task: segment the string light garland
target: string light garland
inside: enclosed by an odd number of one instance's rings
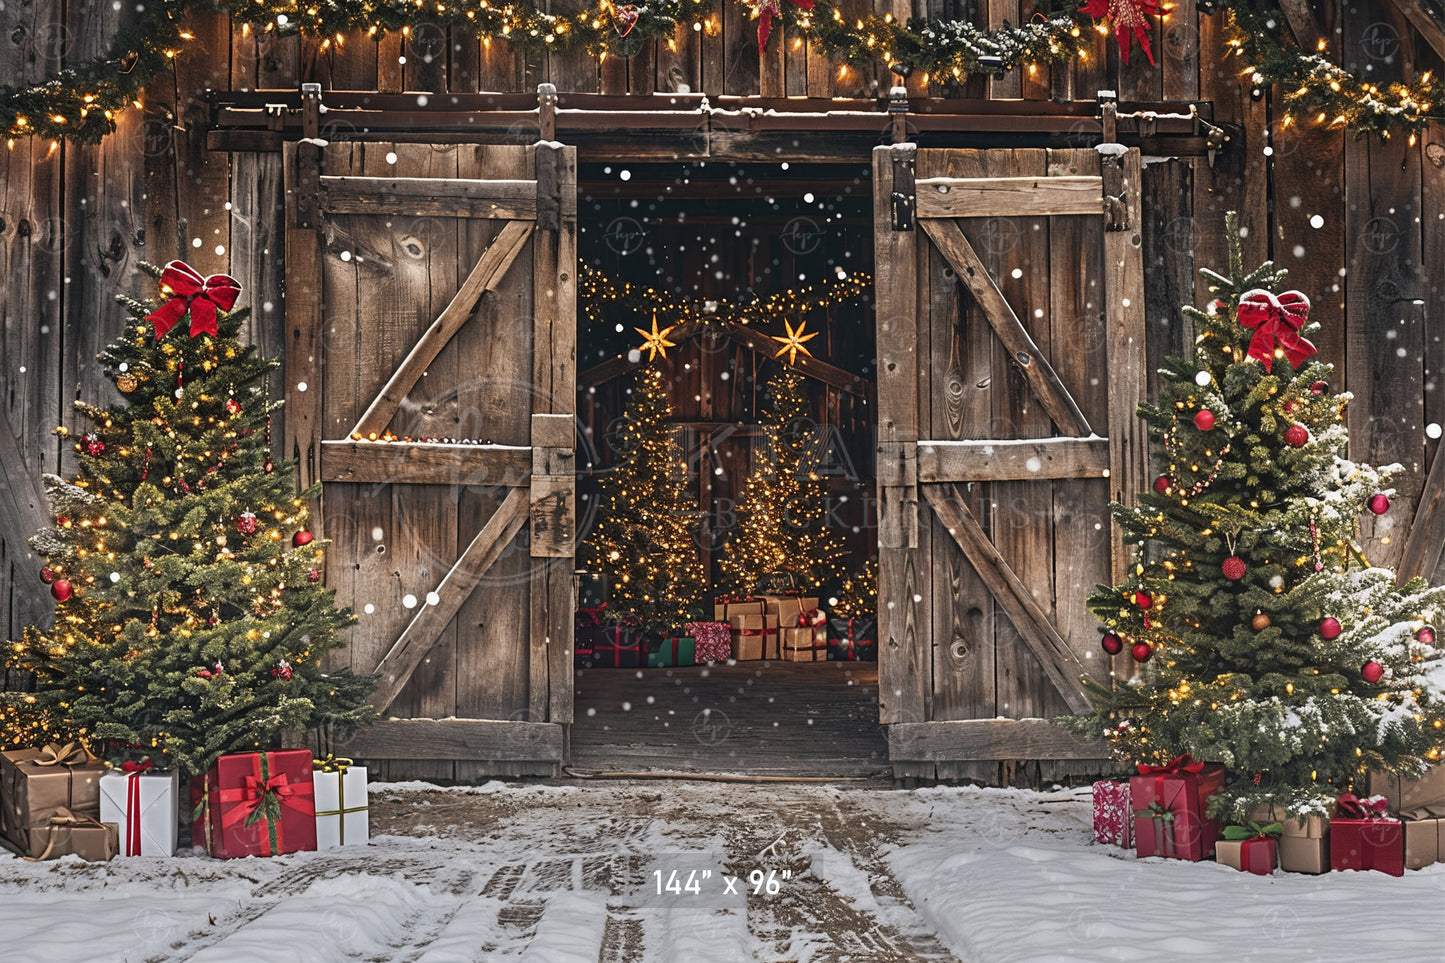
[[[575,14],[546,14],[527,0],[495,4],[490,0],[422,5],[415,0],[335,0],[302,6],[294,0],[223,0],[208,6],[228,15],[244,31],[273,36],[302,34],[317,39],[322,51],[409,30],[421,24],[462,29],[488,43],[499,41],[521,50],[583,51],[601,57],[635,54],[639,38],[658,39],[672,49],[679,24],[710,33],[718,28],[717,5],[734,0],[661,0],[641,6],[602,0]],[[1074,9],[1039,15],[1027,24],[989,29],[967,21],[914,18],[902,23],[889,15],[852,18],[824,2],[809,11],[785,6],[784,17],[831,60],[850,65],[885,65],[906,77],[920,71],[925,80],[947,81],[1090,58],[1093,28],[1109,29]],[[1414,136],[1430,122],[1445,116],[1429,72],[1410,82],[1370,83],[1329,61],[1326,46],[1307,52],[1284,40],[1285,28],[1276,15],[1255,10],[1243,0],[1214,3],[1226,16],[1231,35],[1225,57],[1239,60],[1242,73],[1255,89],[1279,83],[1286,113],[1282,125],[1310,122],[1388,136],[1399,129]],[[114,129],[116,114],[141,104],[145,85],[181,55],[193,37],[180,26],[194,0],[163,0],[150,4],[116,39],[109,54],[68,69],[38,84],[0,86],[0,122],[9,146],[26,136],[93,144]]]

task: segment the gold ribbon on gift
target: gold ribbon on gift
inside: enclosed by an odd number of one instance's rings
[[[353,759],[328,754],[324,759],[313,759],[313,771],[330,772],[338,772],[338,809],[329,811],[317,811],[314,817],[338,816],[338,837],[340,845],[345,845],[345,813],[368,811],[368,805],[347,807],[344,795],[345,776],[348,769],[355,764]]]
[[[40,755],[34,759],[30,760],[31,765],[42,767],[83,765],[89,761],[89,753],[78,742],[69,742],[63,746],[52,743],[48,744],[40,751]]]
[[[42,853],[38,856],[26,856],[22,858],[28,861],[42,861],[47,859],[50,855],[54,846],[57,828],[80,828],[84,827],[105,829],[105,825],[93,817],[76,815],[67,808],[59,806],[50,819],[48,825],[48,836],[46,845]]]

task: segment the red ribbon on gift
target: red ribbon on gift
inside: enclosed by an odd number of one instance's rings
[[[239,283],[229,275],[219,274],[203,277],[186,263],[174,259],[163,271],[160,281],[163,293],[170,294],[165,304],[148,314],[147,319],[154,325],[157,341],[162,338],[189,312],[191,316],[190,337],[205,333],[214,337],[218,335],[217,310],[229,311],[234,305],[240,293]]]
[[[1238,320],[1243,327],[1255,330],[1246,355],[1262,362],[1267,371],[1271,371],[1276,342],[1293,366],[1297,367],[1318,349],[1298,333],[1307,321],[1310,305],[1309,298],[1300,291],[1287,291],[1277,296],[1263,289],[1254,289],[1242,295],[1238,309]]]
[[[287,772],[269,776],[269,763],[265,753],[257,753],[253,758],[254,774],[245,775],[242,787],[220,790],[217,794],[217,802],[225,804],[239,803],[227,808],[222,817],[222,830],[234,830],[239,825],[250,825],[257,821],[265,820],[268,832],[261,836],[259,842],[263,855],[268,856],[284,847],[281,818],[272,816],[268,809],[268,803],[273,797],[278,805],[284,805],[306,815],[314,815],[314,802],[310,802],[314,789],[310,783],[291,784]]]
[[[1273,871],[1275,859],[1276,843],[1272,836],[1260,835],[1244,840],[1241,845],[1241,870],[1259,875],[1269,875]]]
[[[1194,761],[1191,755],[1186,753],[1177,757],[1165,766],[1155,766],[1144,764],[1138,764],[1138,771],[1140,775],[1169,775],[1202,772],[1205,763]]]
[[[602,612],[608,606],[605,602],[600,605],[593,607],[582,607],[577,610],[578,615],[589,619],[592,625],[600,625]]]
[[[621,644],[621,637],[624,627],[620,626],[609,626],[606,630],[611,636],[604,635],[603,640],[608,648],[614,649],[619,652],[634,652],[640,650],[641,639],[639,635],[634,636],[636,644],[626,646]]]
[[[817,609],[813,609],[800,612],[797,618],[797,627],[811,628],[823,624],[826,620],[825,616]]]
[[[153,767],[153,760],[147,759],[140,763],[129,761],[122,763],[121,770],[127,774],[126,831],[126,856],[141,856],[141,809],[139,777],[145,772]]]
[[[1340,796],[1337,802],[1338,818],[1369,820],[1384,819],[1390,818],[1387,813],[1388,801],[1382,798],[1373,801],[1361,800],[1352,793],[1346,792]]]

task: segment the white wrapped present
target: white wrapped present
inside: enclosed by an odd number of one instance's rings
[[[314,761],[313,779],[318,849],[336,848],[341,846],[364,844],[369,840],[369,818],[367,788],[367,769],[356,765],[349,759],[329,756]]]
[[[178,834],[179,780],[176,770],[158,770],[148,768],[131,771],[112,771],[102,776],[99,783],[100,795],[100,821],[114,823],[118,826],[118,854],[122,856],[174,856],[177,850]]]

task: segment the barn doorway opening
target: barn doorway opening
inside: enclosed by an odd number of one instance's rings
[[[668,430],[682,453],[686,507],[703,584],[694,602],[702,620],[715,620],[714,599],[739,589],[738,544],[749,535],[741,523],[760,502],[747,480],[767,471],[778,443],[768,429],[770,414],[792,405],[789,436],[803,454],[798,482],[835,557],[831,564],[783,566],[826,573],[803,595],[818,598],[822,612],[857,607],[876,562],[873,262],[871,172],[866,164],[717,163],[621,164],[579,164],[578,411],[585,439],[578,467],[578,608],[618,604],[615,581],[626,565],[609,566],[588,551],[588,539],[613,506],[604,496],[608,477],[624,461],[623,414],[641,388],[640,372],[657,371],[666,396]],[[847,775],[886,767],[888,752],[878,720],[877,661],[794,661],[778,653],[726,663],[648,666],[645,645],[636,667],[578,665],[571,756],[577,768]]]

